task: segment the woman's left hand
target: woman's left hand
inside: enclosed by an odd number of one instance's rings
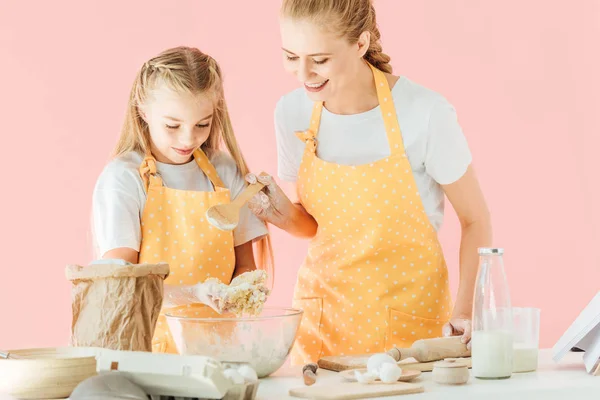
[[[452,318],[444,325],[442,329],[442,333],[444,337],[455,336],[461,336],[461,342],[467,344],[467,348],[470,349],[471,347],[471,336],[472,328],[471,319],[465,318]]]

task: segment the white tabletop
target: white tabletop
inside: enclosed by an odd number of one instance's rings
[[[424,384],[424,393],[408,395],[383,397],[379,399],[429,399],[458,400],[473,399],[494,400],[498,399],[555,400],[600,399],[600,376],[592,376],[586,372],[582,359],[582,353],[569,353],[557,364],[552,359],[550,349],[540,350],[538,370],[534,372],[513,374],[511,378],[504,380],[482,380],[471,377],[467,384],[458,386],[441,385],[431,381],[431,372],[426,372],[413,382]],[[269,378],[261,380],[259,387],[257,400],[268,400],[295,399],[288,394],[291,388],[305,387],[301,375],[301,367],[292,368],[287,364]],[[342,378],[336,373],[330,371],[319,369],[316,385],[327,385],[344,382]]]

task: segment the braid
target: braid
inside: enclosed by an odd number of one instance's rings
[[[383,52],[381,41],[381,34],[377,26],[375,10],[373,4],[371,3],[368,17],[370,20],[369,26],[370,26],[371,39],[369,48],[365,55],[365,59],[376,68],[387,73],[392,73],[392,66],[389,64],[392,58]]]
[[[173,71],[180,70],[184,69],[179,66],[175,65],[168,65],[164,63],[151,60],[145,63],[146,70],[148,74],[147,78],[155,72],[172,79],[175,79],[175,74],[174,76]]]
[[[391,59],[387,54],[383,53],[381,45],[377,44],[371,46],[365,55],[365,59],[376,68],[384,72],[392,74],[393,70],[390,63]]]

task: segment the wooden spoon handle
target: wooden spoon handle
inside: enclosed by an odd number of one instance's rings
[[[244,191],[238,196],[236,198],[232,203],[234,203],[240,208],[248,201],[263,189],[266,186],[262,183],[258,181],[256,183],[248,185]]]

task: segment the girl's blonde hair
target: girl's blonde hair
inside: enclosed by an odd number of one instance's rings
[[[213,120],[208,139],[200,148],[208,155],[221,148],[223,141],[227,150],[235,162],[240,173],[243,177],[250,171],[237,142],[225,101],[222,72],[217,62],[210,56],[196,48],[184,47],[176,47],[165,51],[146,62],[138,72],[131,91],[125,121],[113,155],[117,157],[123,154],[134,151],[144,154],[150,151],[150,137],[148,125],[143,118],[140,110],[145,104],[154,89],[160,84],[167,85],[170,89],[180,93],[203,94],[211,97],[214,104]],[[273,254],[269,234],[266,237],[256,242],[254,247],[257,257],[257,266],[268,271],[272,285],[274,278]]]
[[[352,44],[356,43],[362,33],[366,31],[370,32],[371,38],[370,45],[364,57],[372,65],[383,72],[392,73],[392,67],[389,63],[391,58],[382,51],[381,37],[376,20],[376,12],[371,0],[283,0],[281,12],[283,16],[299,19],[309,20],[345,38]]]

